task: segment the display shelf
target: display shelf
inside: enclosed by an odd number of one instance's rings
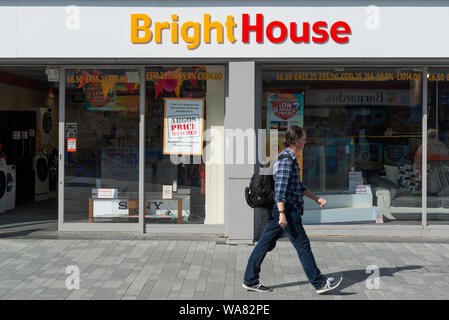
[[[304,197],[304,210],[324,210],[348,208],[370,208],[373,204],[373,196],[371,192],[364,194],[349,193],[347,194],[332,194],[324,192],[317,192],[317,195],[326,199],[327,200],[327,204],[325,208],[320,208],[314,201],[307,197]]]
[[[449,155],[429,155],[428,154],[427,159],[433,161],[438,161],[449,160]]]
[[[120,198],[105,199],[93,198],[89,198],[89,217],[88,219],[89,223],[93,223],[94,218],[102,218],[100,217],[95,217],[94,210],[94,202],[97,201],[106,201],[104,202],[110,201],[123,200],[127,202],[128,209],[138,209],[138,200],[125,198],[119,199]],[[176,217],[164,215],[159,216],[145,215],[145,218],[155,218],[159,219],[161,218],[166,219],[170,218],[171,219],[177,219],[177,224],[182,224],[182,204],[183,198],[177,198],[173,197],[172,199],[163,199],[159,198],[151,199],[151,201],[156,200],[174,200],[178,201],[178,209]],[[125,218],[137,218],[140,216],[134,214],[130,215],[128,214]],[[108,217],[108,215],[104,215],[101,217]],[[146,200],[146,202],[150,200]]]
[[[303,224],[312,224],[335,223],[340,223],[363,222],[376,222],[376,207],[372,206],[368,207],[351,207],[335,208],[327,209],[323,208],[313,209],[308,209],[304,210],[304,213],[302,218]]]
[[[152,215],[145,215],[144,218],[146,219],[150,218],[155,219],[176,219],[179,217],[175,216],[161,215],[160,216]],[[132,219],[139,218],[139,216],[137,215],[128,215],[128,218],[134,218]]]

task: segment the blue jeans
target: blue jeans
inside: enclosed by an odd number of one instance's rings
[[[276,203],[269,213],[269,219],[263,232],[249,259],[244,276],[244,283],[247,285],[258,283],[261,265],[267,253],[275,248],[276,242],[283,233],[286,232],[291,242],[295,248],[303,268],[311,284],[317,289],[321,287],[326,282],[326,277],[322,275],[316,264],[310,245],[309,239],[303,227],[300,212],[297,208],[286,205],[286,216],[288,224],[284,229],[278,224],[279,218],[279,214]]]

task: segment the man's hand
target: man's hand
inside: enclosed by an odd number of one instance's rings
[[[283,228],[285,228],[287,224],[287,221],[285,213],[280,213],[279,216],[279,220],[278,224]]]
[[[302,193],[313,201],[315,201],[320,207],[324,207],[327,203],[327,201],[323,198],[319,197],[312,192],[313,191],[307,190]]]
[[[324,198],[318,197],[317,201],[316,199],[317,204],[321,205],[320,206],[320,207],[324,207],[327,203],[327,202]]]

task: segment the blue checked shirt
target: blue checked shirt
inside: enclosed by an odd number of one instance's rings
[[[282,202],[296,206],[298,208],[302,208],[303,204],[303,192],[310,189],[302,183],[300,179],[300,169],[297,162],[296,156],[290,149],[286,148],[277,156],[288,155],[289,157],[276,162],[274,166],[273,173],[275,184],[275,198],[274,196],[275,203]]]

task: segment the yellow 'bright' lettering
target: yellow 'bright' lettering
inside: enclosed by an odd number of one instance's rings
[[[181,28],[181,36],[183,40],[187,43],[188,43],[187,48],[191,50],[197,48],[200,43],[201,32],[200,27],[200,23],[196,23],[191,21],[187,21],[189,22],[184,23]],[[193,29],[193,36],[189,36],[188,31],[190,30],[188,29]]]
[[[151,25],[151,20],[149,16],[145,14],[131,14],[131,42],[134,43],[146,43],[151,41],[152,37],[152,33],[149,28]],[[144,31],[144,35],[143,37],[139,37],[139,31]],[[140,21],[143,21],[143,25],[141,27],[139,24]]]

